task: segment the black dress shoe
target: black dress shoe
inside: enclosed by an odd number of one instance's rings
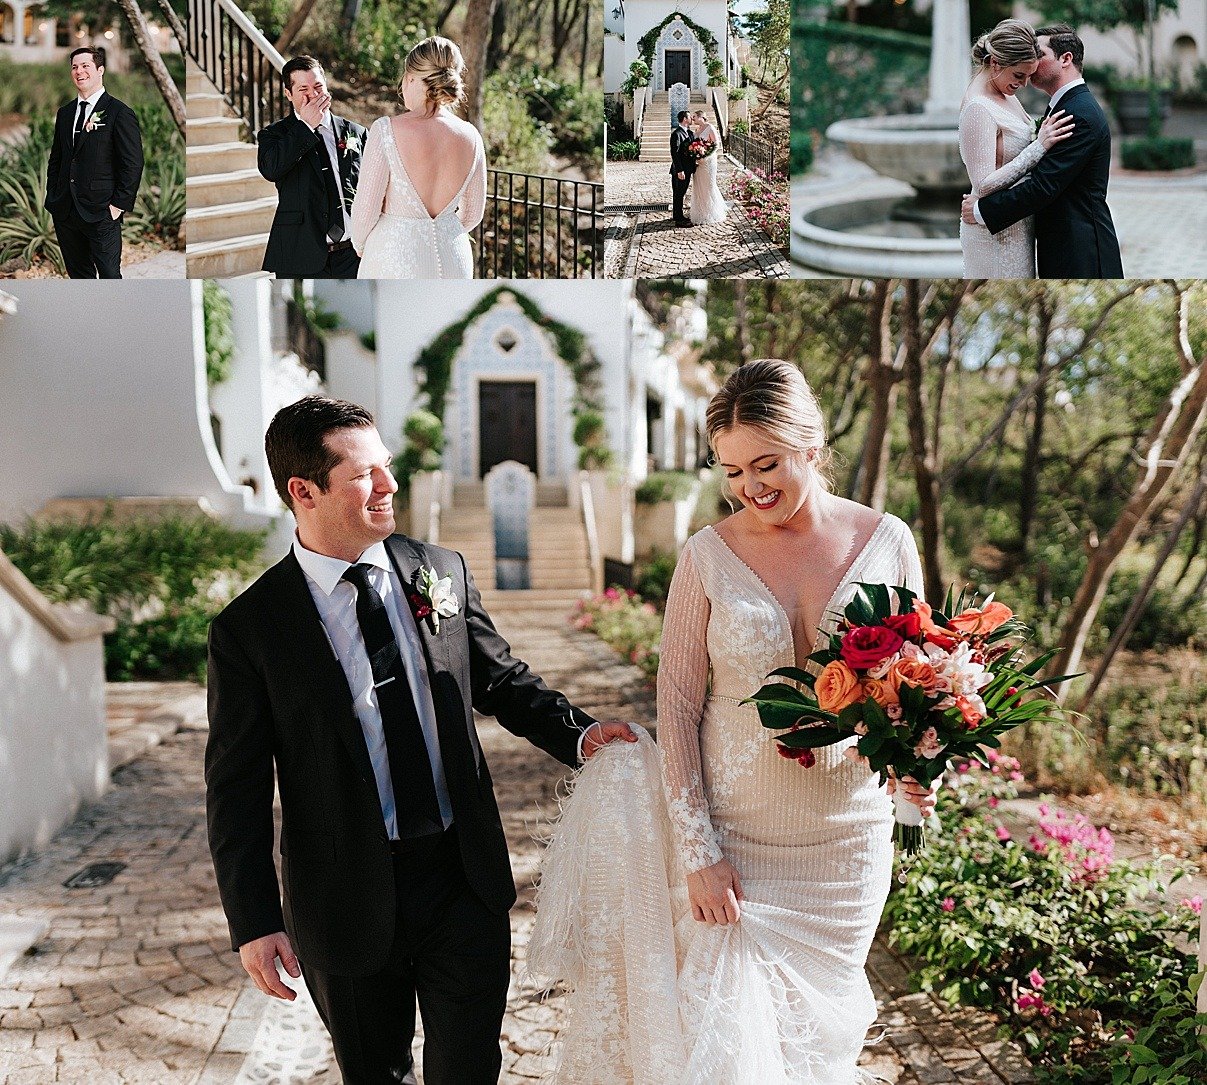
[[[676,218],[673,220],[675,225],[680,226],[688,226],[692,225],[690,219],[686,218]]]

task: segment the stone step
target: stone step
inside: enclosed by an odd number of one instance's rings
[[[255,169],[257,165],[257,152],[254,145],[236,141],[226,143],[188,147],[186,151],[186,163],[188,177],[230,173],[250,168]]]
[[[494,590],[482,592],[483,603],[488,613],[504,613],[510,611],[530,612],[535,611],[549,612],[553,614],[559,613],[567,617],[576,610],[578,601],[586,596],[587,592],[568,591],[564,589],[528,589],[505,591]]]
[[[215,91],[214,85],[203,72],[190,62],[189,68],[186,74],[186,95],[210,93]]]
[[[242,142],[243,123],[238,118],[222,116],[213,116],[197,118],[190,116],[186,123],[186,147],[191,148]]]
[[[188,120],[231,116],[229,108],[222,95],[210,89],[188,92],[186,102]]]
[[[255,274],[261,271],[265,246],[268,240],[267,232],[252,235],[198,244],[189,243],[186,248],[186,271],[189,278],[229,278]]]
[[[237,203],[189,209],[185,216],[186,236],[190,242],[204,243],[268,232],[277,206],[277,198],[275,194]]]
[[[187,201],[190,209],[237,203],[264,197],[275,197],[276,190],[274,185],[263,178],[254,167],[221,174],[215,174],[190,177],[186,180]]]

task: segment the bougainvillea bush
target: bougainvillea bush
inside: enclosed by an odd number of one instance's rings
[[[1038,821],[1024,833],[1013,834],[999,819],[1000,803],[1015,796],[1022,778],[1017,761],[995,754],[988,769],[962,764],[953,787],[943,790],[938,808],[943,830],[914,861],[910,877],[891,895],[885,916],[892,944],[915,959],[915,984],[949,1001],[974,1004],[1004,1014],[1006,1031],[1021,1041],[1043,1082],[1159,1082],[1178,1085],[1207,1080],[1207,1047],[1196,1031],[1207,1015],[1195,1015],[1194,998],[1200,981],[1195,953],[1202,899],[1180,890],[1184,871],[1155,862],[1134,863],[1115,857],[1112,835],[1078,815],[1041,803]]]
[[[659,663],[662,617],[652,603],[643,601],[635,591],[610,586],[607,590],[588,599],[580,600],[571,621],[574,626],[594,633],[652,678],[656,675]]]
[[[749,219],[768,234],[776,245],[786,249],[789,242],[790,199],[785,176],[778,172],[766,173],[759,169],[750,170],[736,169],[727,181],[726,197],[742,204]]]

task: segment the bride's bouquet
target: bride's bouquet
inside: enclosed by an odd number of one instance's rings
[[[695,160],[700,161],[710,156],[716,151],[717,145],[715,139],[704,137],[697,137],[687,144],[687,151]]]
[[[763,726],[781,732],[774,736],[780,753],[808,768],[815,763],[814,750],[857,737],[845,755],[865,762],[881,779],[910,777],[929,788],[954,758],[971,758],[988,767],[987,749],[1001,747],[1000,735],[1027,722],[1055,723],[1063,719],[1063,711],[1047,697],[1026,697],[1034,691],[1045,691],[1078,675],[1064,675],[1043,681],[1035,677],[1055,654],[1052,650],[1028,662],[1023,658],[1028,631],[1007,606],[990,596],[979,607],[967,592],[954,599],[949,591],[942,612],[935,611],[905,587],[860,583],[828,644],[808,657],[823,668],[816,675],[794,667],[778,669],[767,677],[784,677],[799,685],[767,684],[744,702],[756,704]],[[897,788],[894,798],[897,842],[907,854],[914,854],[923,844],[922,814]],[[892,606],[893,593],[899,602],[897,613]]]

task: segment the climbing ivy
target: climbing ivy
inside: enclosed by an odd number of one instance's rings
[[[511,293],[524,314],[552,338],[559,356],[570,368],[576,384],[574,416],[589,408],[598,408],[600,404],[598,374],[600,365],[583,332],[548,316],[533,301],[509,286],[500,286],[487,293],[459,320],[443,329],[417,357],[416,364],[420,374],[420,391],[426,398],[430,412],[442,421],[452,376],[452,362],[470,324],[494,307],[503,291]]]
[[[210,388],[220,384],[230,376],[234,347],[232,323],[233,314],[230,296],[215,280],[203,280],[202,295],[207,382]]]
[[[677,18],[682,20],[695,34],[705,49],[706,64],[711,78],[713,70],[709,62],[720,63],[717,51],[718,45],[716,37],[709,30],[698,24],[682,12],[673,12],[639,39],[638,44],[639,55],[649,68],[653,70],[657,40],[665,26]]]

